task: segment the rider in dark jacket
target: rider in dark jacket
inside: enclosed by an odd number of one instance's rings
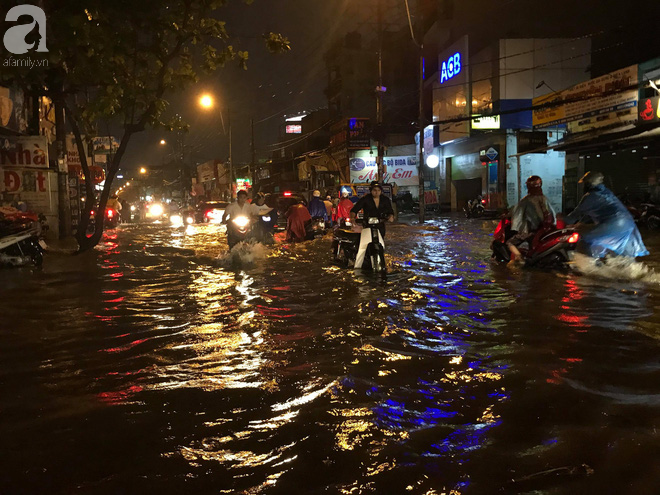
[[[311,199],[307,208],[311,217],[314,218],[316,217],[321,218],[326,222],[330,221],[329,220],[325,203],[320,198],[321,194],[319,190],[315,190],[313,193],[313,198]]]

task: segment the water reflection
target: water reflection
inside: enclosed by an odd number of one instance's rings
[[[50,272],[47,265],[37,282],[8,275],[8,287],[1,294],[17,315],[0,314],[0,368],[5,420],[0,430],[12,455],[0,478],[10,493],[46,485],[61,493],[76,485],[82,493],[118,493],[134,491],[249,493],[608,493],[609,489],[626,494],[628,479],[636,479],[639,494],[655,489],[654,468],[645,456],[657,442],[658,317],[654,315],[658,288],[647,282],[529,271],[490,265],[487,246],[493,225],[447,217],[428,227],[395,226],[388,231],[388,262],[403,273],[384,284],[328,265],[329,239],[278,248],[236,261],[225,253],[223,231],[214,226],[189,226],[185,229],[124,226],[106,236],[91,263],[83,258]],[[43,298],[44,312],[27,309],[24,302],[37,293]],[[137,466],[125,452],[133,452],[144,461]],[[27,458],[37,471],[25,471]]]

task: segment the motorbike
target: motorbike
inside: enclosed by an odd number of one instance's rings
[[[641,213],[639,217],[638,223],[645,225],[648,229],[653,230],[660,230],[660,207],[652,203],[643,203],[641,206]]]
[[[336,263],[340,263],[347,267],[355,263],[360,244],[361,237],[361,233],[351,231],[352,224],[349,219],[340,219],[340,227],[335,230],[332,243],[333,259]],[[363,270],[370,270],[381,273],[386,273],[386,267],[384,255],[384,246],[380,243],[378,226],[385,221],[375,217],[371,217],[365,223],[365,229],[369,229],[371,240],[367,247],[365,258],[362,267]]]
[[[313,217],[311,222],[306,225],[306,240],[313,240],[324,235],[326,231],[326,225],[325,220],[321,217]]]
[[[258,217],[254,225],[254,236],[259,243],[266,244],[273,244],[274,240],[273,234],[277,224],[277,212],[274,210],[269,213]]]
[[[113,208],[106,208],[104,218],[104,227],[111,229],[116,228],[119,222],[119,213]]]
[[[228,245],[230,250],[238,243],[247,241],[251,239],[252,227],[252,223],[247,216],[237,216],[236,218],[232,218],[227,225],[227,237]]]
[[[21,266],[26,265],[31,263],[36,266],[41,266],[43,262],[43,253],[42,242],[39,238],[39,230],[35,228],[31,228],[6,236],[0,237],[0,265]]]
[[[170,224],[174,227],[180,227],[186,225],[191,225],[195,223],[195,219],[193,215],[186,211],[180,211],[177,213],[172,213],[169,217]]]
[[[484,216],[486,200],[481,197],[482,196],[477,196],[477,198],[470,200],[468,200],[463,208],[466,218],[478,218]]]
[[[525,262],[525,266],[545,268],[564,268],[572,259],[580,236],[574,228],[565,228],[560,222],[559,226],[548,224],[541,227],[531,241],[517,246]],[[514,234],[511,228],[511,219],[505,216],[499,222],[494,233],[494,239],[491,244],[492,258],[502,263],[508,263],[511,259],[511,253],[506,243]]]

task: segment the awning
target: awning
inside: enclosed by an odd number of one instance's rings
[[[660,137],[660,124],[652,128],[638,126],[633,124],[623,126],[619,126],[612,128],[603,128],[568,136],[559,141],[543,147],[509,156],[512,157],[517,157],[533,153],[542,153],[553,150],[557,151],[574,152],[596,150],[604,146],[609,146],[613,144],[624,143],[628,144],[635,141],[640,141]]]

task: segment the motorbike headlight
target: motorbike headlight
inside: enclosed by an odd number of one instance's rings
[[[130,210],[134,212],[135,210],[136,212],[136,209],[135,205],[131,205]]]
[[[152,204],[149,210],[150,215],[154,217],[159,217],[163,215],[164,211],[162,205],[158,204]]]
[[[180,215],[175,214],[170,216],[170,222],[175,225],[178,225],[183,223],[182,218]]]
[[[237,227],[242,228],[246,228],[249,223],[249,219],[244,216],[240,216],[232,220],[232,221]]]
[[[371,225],[376,225],[380,223],[379,219],[375,217],[370,217],[368,220],[368,224]]]
[[[194,222],[194,218],[190,216],[189,215],[186,219],[186,223],[189,224],[193,224]]]
[[[262,216],[262,220],[265,222],[269,222],[271,221],[271,217],[269,216]]]

